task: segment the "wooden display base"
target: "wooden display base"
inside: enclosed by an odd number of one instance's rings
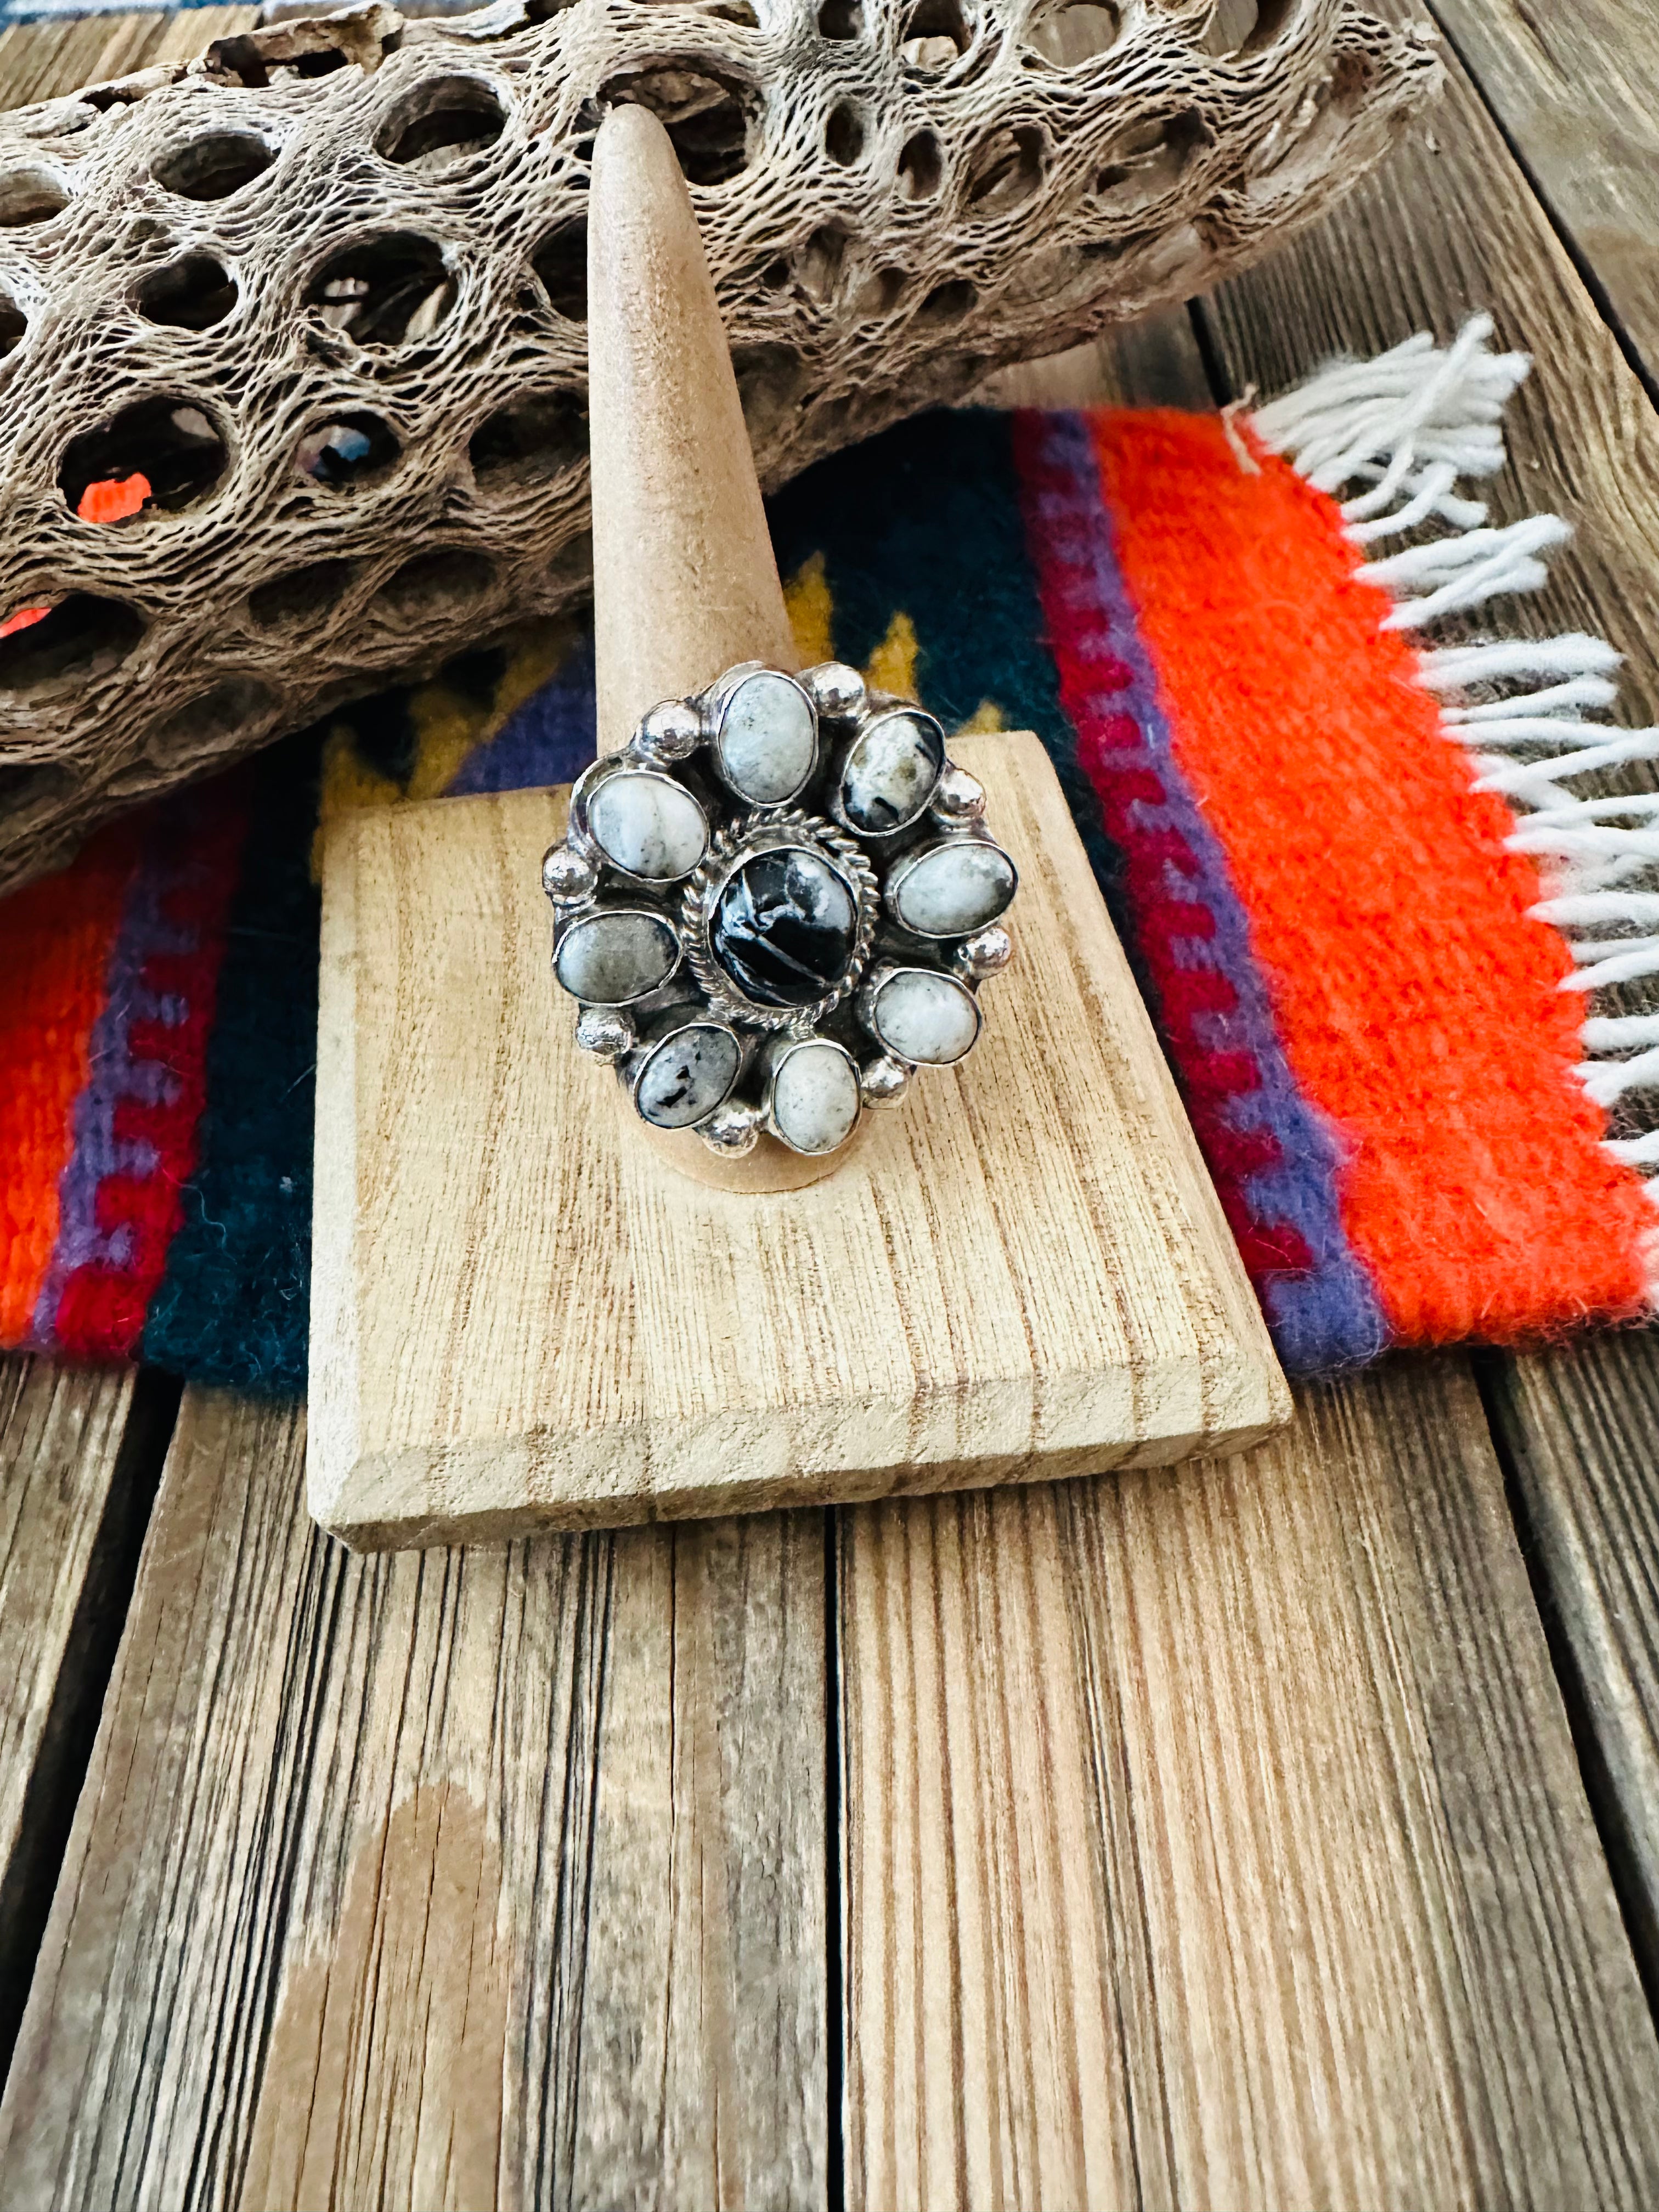
[[[570,1006],[555,990],[537,861],[566,818],[562,788],[348,814],[331,827],[325,850],[308,1486],[316,1519],[356,1547],[382,1548],[1074,1474],[1243,1447],[1288,1418],[1291,1403],[1266,1331],[1048,762],[1034,737],[957,738],[952,754],[987,784],[998,831],[1021,867],[1015,966],[986,988],[987,1031],[960,1073],[927,1070],[837,1174],[805,1189],[760,1194],[705,1188],[676,1172],[646,1141],[609,1076],[575,1051]]]

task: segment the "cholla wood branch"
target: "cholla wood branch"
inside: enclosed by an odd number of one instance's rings
[[[1113,320],[1194,294],[1316,214],[1378,158],[1437,73],[1422,36],[1383,27],[1348,0],[505,0],[470,17],[407,22],[382,5],[218,41],[198,63],[156,70],[0,118],[0,886],[58,863],[99,817],[511,622],[555,609],[584,588],[586,563],[585,205],[591,137],[607,106],[634,99],[662,115],[692,187],[765,483],[919,407],[962,397],[998,365],[1058,349]]]

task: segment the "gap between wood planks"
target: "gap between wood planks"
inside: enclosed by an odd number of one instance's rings
[[[1540,7],[1525,0],[1427,0],[1428,7],[1553,225],[1599,312],[1655,404],[1659,404],[1659,12],[1621,0],[1574,0],[1571,7]]]
[[[1155,1576],[1150,1583],[1145,1578],[1159,1540],[1159,1524],[1147,1517],[1155,1507],[1154,1492],[1167,1493],[1171,1486],[1143,1480],[1127,1486],[1124,1494],[1084,1501],[1068,1493],[1054,1493],[1054,1505],[1079,1518],[1077,1524],[1091,1547],[1104,1547],[1100,1555],[1110,1574],[1115,1601],[1103,1615],[1090,1614],[1086,1632],[1088,1638],[1108,1638],[1103,1649],[1114,1649],[1112,1639],[1127,1638],[1120,1658],[1132,1654],[1139,1640],[1132,1620],[1125,1619],[1124,1607],[1158,1592],[1162,1576]],[[356,1601],[383,1616],[388,1607],[401,1616],[411,1637],[421,1624],[409,1607],[410,1592],[427,1591],[422,1603],[428,1613],[436,1608],[440,1616],[435,1632],[441,1640],[446,1635],[462,1639],[467,1647],[460,1673],[462,1679],[474,1686],[469,1695],[476,1698],[489,1646],[488,1634],[479,1642],[479,1628],[487,1629],[488,1624],[473,1621],[470,1626],[462,1626],[470,1609],[459,1589],[463,1579],[474,1587],[489,1579],[490,1561],[478,1561],[474,1567],[438,1560],[428,1567],[410,1561],[401,1567],[386,1567],[362,1576],[350,1586],[358,1592]],[[214,1423],[245,1416],[216,1413],[210,1394],[191,1393],[189,1402],[197,1427],[194,1451],[207,1456],[197,1459],[190,1478],[196,1486],[191,1495],[199,1498],[204,1485],[212,1484],[221,1502],[220,1509],[228,1518],[217,1540],[224,1549],[219,1571],[237,1577],[239,1517],[249,1510],[246,1500],[237,1495],[239,1481],[246,1484],[252,1472],[252,1437],[246,1434],[239,1445],[222,1425],[216,1429]],[[370,1753],[384,1729],[377,1729],[372,1711],[364,1713],[365,1725],[354,1731],[349,1724],[349,1706],[343,1711],[339,1703],[349,1685],[340,1675],[350,1676],[349,1649],[337,1646],[337,1637],[349,1632],[349,1615],[344,1583],[334,1577],[330,1585],[335,1595],[325,1610],[327,1623],[317,1622],[324,1641],[317,1650],[316,1666],[331,1675],[328,1727],[338,1732],[335,1739],[348,1758],[358,1757],[367,1746]],[[1325,1419],[1327,1433],[1334,1439],[1345,1426],[1357,1435],[1388,1436],[1389,1449],[1404,1449],[1405,1437],[1395,1441],[1387,1426],[1388,1407],[1396,1405],[1402,1417],[1411,1406],[1411,1392],[1402,1384],[1397,1388],[1383,1376],[1361,1388],[1331,1395]],[[1456,1451],[1459,1461],[1478,1474],[1481,1455],[1480,1438],[1486,1433],[1468,1395],[1452,1380],[1457,1363],[1448,1362],[1445,1381],[1438,1387],[1439,1395],[1425,1401],[1413,1448],[1420,1453],[1429,1449],[1428,1438],[1443,1432],[1447,1435],[1460,1431],[1460,1425],[1473,1421],[1475,1426],[1464,1429]],[[870,1568],[878,1562],[882,1546],[890,1540],[899,1522],[908,1522],[929,1528],[945,1537],[953,1523],[959,1522],[970,1529],[978,1518],[993,1510],[990,1501],[968,1501],[947,1508],[893,1508],[885,1510],[883,1528],[875,1526],[876,1516],[865,1521],[864,1572],[867,1587]],[[1401,1510],[1397,1502],[1390,1505],[1384,1485],[1374,1496],[1360,1503],[1345,1498],[1337,1507],[1339,1516],[1354,1515],[1355,1547],[1349,1557],[1356,1565],[1362,1560],[1382,1561],[1389,1572],[1398,1571],[1399,1562],[1383,1539],[1389,1534],[1389,1516]],[[1218,1560],[1200,1551],[1207,1579],[1206,1586],[1218,1601],[1231,1607],[1248,1601],[1249,1572],[1261,1571],[1290,1535],[1288,1530],[1285,1539],[1274,1538],[1268,1549],[1253,1565],[1246,1547],[1236,1559]],[[848,1668],[839,1651],[836,1628],[844,1607],[854,1608],[854,1591],[828,1577],[822,1596],[825,1633],[823,1648],[826,1686],[836,1702],[832,1711],[841,1713]],[[1175,1547],[1170,1557],[1172,1583],[1161,1601],[1175,1602],[1182,1574],[1189,1571],[1193,1561],[1192,1546],[1201,1543],[1209,1525],[1200,1498],[1190,1501],[1192,1512],[1170,1520],[1167,1532]],[[823,1874],[824,1925],[821,1940],[829,1989],[835,1990],[841,1981],[841,1945],[836,1943],[830,1927],[831,1910],[844,1910],[844,1898],[832,1864],[837,1855],[832,1844]],[[439,1847],[447,1819],[459,1818],[458,1808],[447,1812],[434,1808],[429,1825],[433,1833],[410,1832],[410,1840],[418,1866],[438,1863],[453,1869],[456,1851]],[[1033,1717],[1030,1705],[1012,1694],[1020,1678],[1017,1673],[1011,1678],[1011,1695],[992,1712],[981,1709],[975,1726],[986,1726],[999,1717],[1003,1723],[1012,1722],[1018,1732]],[[649,1669],[665,1650],[672,1673],[672,1654],[678,1647],[672,1625],[665,1646],[662,1642],[662,1613],[654,1607],[647,1610],[653,1625],[638,1656]],[[1105,1680],[1117,1684],[1120,1699],[1132,1701],[1139,1686],[1133,1666],[1119,1663],[1103,1675],[1092,1658],[1084,1679],[1097,1685]],[[1454,1522],[1451,1532],[1456,1540],[1449,1548],[1454,1562],[1466,1555],[1486,1527],[1477,1513],[1472,1522]],[[1305,1486],[1294,1480],[1296,1463],[1286,1461],[1275,1495],[1282,1508],[1306,1507]],[[1474,2071],[1458,2083],[1459,2091],[1473,2097],[1478,2105],[1482,2090],[1496,2096],[1504,2087],[1501,2065],[1488,2077]],[[637,1741],[629,1764],[641,1776],[649,1772],[653,1751],[660,1752],[663,1739],[648,1728]],[[999,1519],[1005,1522],[1018,1518],[1042,1521],[1048,1502],[1035,1496],[1018,1507],[998,1507]],[[1041,1616],[1023,1612],[1020,1590],[1012,1586],[1006,1594],[1014,1607],[1007,1620],[1021,1636],[1041,1625]],[[832,1778],[840,1788],[843,1773],[842,1754],[827,1741],[823,1747],[822,1765],[824,1794],[827,1798]],[[1097,1520],[1102,1510],[1109,1515],[1119,1510],[1141,1526],[1142,1542],[1122,1545],[1120,1532],[1110,1520]],[[401,1876],[389,1876],[387,1910],[400,1917],[413,1905]],[[1246,2170],[1232,2163],[1239,2147],[1235,2142],[1214,2146],[1210,2172],[1230,2171],[1236,2175]],[[615,2161],[625,2148],[613,2134],[601,2138],[606,2153],[600,2167],[613,2175],[629,2170],[625,2156],[620,2167]],[[1185,1636],[1190,1627],[1199,1638],[1193,1650],[1194,1664],[1197,1668],[1205,1639],[1213,1634],[1213,1624],[1200,1621],[1187,1622],[1184,1614],[1176,1625]],[[294,1441],[291,1431],[271,1474],[278,1482],[294,1478]],[[1260,1738],[1274,1757],[1284,1757],[1293,1742],[1277,1729]],[[1242,1968],[1239,1983],[1217,1983],[1218,1990],[1231,1985],[1236,1994],[1263,1998],[1268,1992],[1251,1984]],[[1390,1617],[1386,1605],[1375,1613],[1364,1613],[1364,1624],[1371,1635],[1389,1629]],[[1441,1544],[1440,1524],[1426,1527],[1423,1556],[1432,1563]],[[1412,1510],[1426,1511],[1435,1485],[1426,1481],[1412,1492]],[[1240,1492],[1240,1521],[1231,1540],[1236,1545],[1249,1534],[1249,1497]],[[982,1640],[975,1648],[988,1669],[1001,1657],[994,1638]],[[276,1433],[274,1419],[258,1419],[252,1425],[266,1441],[263,1448],[268,1454],[274,1449]],[[946,1802],[954,1805],[964,1840],[973,1808],[967,1797]],[[992,1562],[983,1545],[965,1589],[970,1592]],[[891,1668],[862,1676],[866,1694],[892,1680]],[[240,1584],[245,1605],[257,1602],[263,1583],[256,1575]],[[683,1733],[681,1756],[694,1757],[701,1725],[687,1727]],[[1224,2034],[1239,2036],[1239,2025],[1230,2023],[1223,2011],[1209,2020],[1208,2027]],[[1149,1747],[1145,1741],[1133,1747],[1140,1758],[1152,1757],[1154,1762],[1147,1772],[1156,1776],[1158,1745],[1155,1735]],[[1205,1986],[1204,1961],[1195,1955],[1186,1963],[1195,1989]],[[189,1513],[173,1523],[174,1528],[197,1540],[203,1532]],[[934,1581],[934,1595],[937,1602],[956,1603],[956,1586]],[[264,1929],[264,1940],[279,1945],[286,1922],[273,1918]],[[911,1634],[926,1644],[937,1631],[924,1620],[911,1623]],[[216,1607],[207,1606],[198,1617],[204,1629],[222,1626]],[[1516,1908],[1522,1923],[1538,1901],[1529,1891],[1524,1899],[1517,1899]],[[295,1960],[290,1986],[302,1989],[305,1984],[304,1957]],[[262,2138],[255,2129],[256,2147],[262,2145],[261,2155],[269,2155],[278,2147],[268,2133]],[[1434,303],[1433,318],[1439,320],[1454,303],[1443,293]],[[1192,1720],[1177,1708],[1166,1716],[1172,1723],[1191,1730]],[[684,1830],[688,1849],[696,1844],[702,1815],[697,1825],[688,1823]],[[1593,2058],[1584,2086],[1588,2094],[1597,2095],[1601,2085],[1595,2080]],[[610,2014],[613,2033],[627,2027],[627,2009]],[[1027,1964],[1038,1963],[1034,1954],[1010,1958],[1008,1963],[1024,1972]],[[1468,2122],[1480,2131],[1487,2128],[1490,2120],[1476,2110]],[[1463,1782],[1454,1768],[1443,1778],[1447,1786],[1455,1791]],[[630,1638],[624,1637],[617,1647],[618,1665],[627,1661]],[[440,1962],[438,1990],[448,1989],[450,1968]],[[689,1605],[679,1615],[681,1630],[689,1630],[695,1618]],[[629,1993],[625,1976],[619,1983],[613,1978],[613,1995],[626,1998]],[[480,1985],[481,1995],[494,1996],[495,1985],[486,1972]],[[527,1656],[546,1648],[533,1636],[524,1649]],[[1478,1678],[1500,1686],[1498,1672],[1490,1668]],[[833,2144],[836,2133],[837,2106],[831,2103],[830,2136]],[[1111,1840],[1114,1849],[1121,1849],[1127,1839],[1121,1829],[1114,1829]],[[1356,2124],[1388,2118],[1359,2112],[1353,2116]],[[1475,2170],[1481,2170],[1480,2162],[1491,2155],[1483,2133]],[[1041,1797],[1024,1801],[1034,1819],[1041,1812]],[[350,1929],[357,1928],[347,1899],[342,1924]],[[1465,1972],[1479,1964],[1478,1951],[1465,1957],[1462,1965]],[[1255,2063],[1256,2057],[1239,2041],[1228,2045]],[[588,1910],[590,1896],[583,1892],[579,1901],[572,1899],[572,1909]],[[687,1665],[682,1672],[681,1688],[685,1688],[684,1676],[693,1671],[691,1648],[687,1646]],[[1494,2016],[1491,2031],[1497,2040],[1503,2041],[1502,2021]],[[1458,2024],[1457,2036],[1461,2043],[1474,2026],[1473,2021]],[[1498,2166],[1483,2168],[1490,2179],[1506,2170],[1501,2158]],[[1458,1942],[1482,1940],[1478,1929],[1472,1940],[1468,1930],[1456,1931]],[[642,1544],[629,1555],[642,1565],[648,1553]],[[1127,1800],[1119,1803],[1115,1817],[1121,1820],[1133,1809]],[[1036,1931],[1042,1938],[1065,1934],[1063,1928],[1056,1927]],[[1344,1618],[1345,1632],[1356,1634],[1362,1622]],[[329,2009],[325,2002],[319,2033],[329,2029]],[[1298,2109],[1299,2093],[1285,2107],[1293,2121]],[[288,2027],[282,2032],[292,2039],[294,2020],[300,2016],[290,2009]],[[1513,1576],[1506,1581],[1500,1571],[1499,1587],[1513,1594]],[[1173,2153],[1167,2137],[1157,2156],[1170,2155],[1173,2172]],[[1537,2145],[1541,2158],[1550,2156],[1553,2148],[1545,2141]],[[405,1646],[412,1666],[419,1637]],[[125,1863],[119,1857],[102,1863],[112,1870],[118,1870]],[[1349,249],[1344,253],[1352,270],[1361,267]],[[988,1990],[982,1986],[968,1993],[975,2002],[985,1996]],[[155,1739],[157,1751],[166,1750],[167,1731]],[[1212,1939],[1226,1942],[1226,1930],[1211,1929]],[[672,1729],[667,1735],[668,1756],[673,1759],[674,1734]],[[1186,2142],[1180,2146],[1187,2157],[1194,2154],[1194,2142]],[[259,1656],[257,1647],[247,1651],[247,1662],[256,1663]],[[1472,1759],[1479,1751],[1478,1741],[1473,1741],[1466,1747]],[[223,2116],[233,2130],[240,2123],[234,2113]],[[1154,2147],[1149,2146],[1141,2154],[1155,2164]],[[1474,1837],[1459,1828],[1466,1847],[1473,1844]],[[1156,1810],[1157,1800],[1155,1792],[1142,1802]],[[315,1785],[323,1790],[323,1804],[329,1802],[325,1781]],[[1171,2051],[1171,2063],[1179,2069],[1182,2055]],[[490,1949],[487,1935],[481,1931],[480,1939],[486,1953]],[[235,1686],[234,1668],[224,1678],[230,1687]],[[158,1631],[165,1623],[158,1614],[150,1624]],[[470,2158],[475,2148],[467,2142],[460,2146]],[[376,1702],[391,1692],[383,1681]],[[1358,276],[1351,273],[1346,280],[1351,292]],[[1514,296],[1530,304],[1530,296],[1523,290]],[[303,1626],[297,1615],[289,1615],[297,1632]],[[1200,1926],[1188,1932],[1201,1938],[1206,1931]],[[1166,1941],[1172,1932],[1166,1923],[1161,1933]],[[1552,1899],[1547,1887],[1541,1893],[1547,1905]],[[1355,2169],[1346,2170],[1351,2185],[1355,2179]],[[1249,1872],[1252,1863],[1247,1856],[1241,1864]],[[1255,1618],[1246,1603],[1245,1621]],[[379,1718],[383,1723],[387,1713],[382,1703]],[[1437,2170],[1443,2179],[1449,2170],[1443,2166]],[[826,1729],[828,1736],[839,1736],[839,1729]],[[593,1726],[599,1725],[599,1711],[595,1707]],[[1175,2124],[1178,2136],[1181,2124],[1165,2120],[1165,2127]],[[623,1838],[612,1828],[619,1848]],[[366,2170],[360,2165],[354,2169],[361,2177]],[[306,1536],[307,1547],[320,1540]],[[587,1863],[591,1875],[594,1862],[590,1855]],[[1201,1684],[1201,1673],[1194,1674],[1194,1684]],[[1281,2142],[1277,2148],[1281,2156],[1287,2147]],[[1541,2166],[1540,2185],[1547,2176]],[[170,2110],[164,2098],[159,2110]],[[464,1843],[472,1832],[468,1829],[461,1838]],[[1367,1422],[1383,1425],[1367,1430]],[[1524,1698],[1520,1707],[1523,1716],[1527,1709]],[[701,1802],[694,1796],[687,1808]],[[634,1808],[625,1806],[621,1809],[628,1815]],[[351,1960],[343,1959],[342,1966],[349,1969]],[[1214,356],[1218,362],[1224,356],[1218,349]],[[428,1650],[428,1664],[436,1657]],[[1133,1536],[1133,1527],[1126,1524],[1126,1532]],[[1224,1610],[1222,1619],[1231,1619],[1232,1614]],[[1498,1740],[1500,1750],[1508,1736]],[[842,1825],[844,1838],[848,1824],[844,1819]],[[158,1802],[161,1809],[166,1809],[166,1799]],[[1305,2156],[1310,2147],[1305,2142],[1302,2148]],[[1500,1658],[1495,1665],[1499,1670],[1504,1663]],[[181,1439],[181,1452],[190,1439]],[[1536,1796],[1528,1801],[1536,1809]],[[245,1571],[252,1563],[245,1561],[240,1564]],[[967,1686],[958,1679],[958,1691]],[[1237,1839],[1231,1839],[1231,1848],[1237,1849]],[[944,1624],[954,1633],[953,1623]],[[1120,1710],[1118,1726],[1124,1725]],[[1515,1725],[1511,1707],[1510,1726]],[[1317,2012],[1310,2016],[1316,2025]],[[1063,2159],[1058,2170],[1066,2170]],[[436,1711],[443,1712],[441,1698]],[[256,1966],[254,1972],[270,1971]],[[1438,1663],[1447,1663],[1443,1653]],[[164,2154],[165,2142],[158,2139]],[[181,1461],[181,1477],[186,1470]],[[1058,1571],[1059,1560],[1051,1563]],[[1242,1583],[1234,1571],[1243,1573]],[[1337,1996],[1345,1995],[1339,1986]],[[1182,1543],[1188,1547],[1183,1556]],[[1519,2182],[1523,2177],[1511,2174]],[[1066,1697],[1075,1693],[1067,1688]]]
[[[99,1721],[181,1390],[167,1377],[60,1370],[39,1358],[0,1358],[0,1678],[5,1702],[0,1722],[0,2081],[3,2081]]]
[[[1584,9],[1539,13],[1519,0],[1433,0],[1460,42],[1447,56],[1449,94],[1386,166],[1321,225],[1193,310],[1218,399],[1252,382],[1272,393],[1338,351],[1372,354],[1425,327],[1448,339],[1468,313],[1490,307],[1504,339],[1534,355],[1534,373],[1510,410],[1510,468],[1483,491],[1499,523],[1547,508],[1565,514],[1577,533],[1540,595],[1504,604],[1504,625],[1540,635],[1575,629],[1608,636],[1626,653],[1620,720],[1659,720],[1659,671],[1651,641],[1652,578],[1659,569],[1659,432],[1650,379],[1629,363],[1629,317],[1650,365],[1659,337],[1659,194],[1654,167],[1626,159],[1627,145],[1656,129],[1631,88],[1659,79],[1659,16],[1589,0]],[[1645,1330],[1520,1358],[1486,1357],[1480,1370],[1521,1545],[1540,1591],[1600,1833],[1650,2002],[1659,1989],[1659,1336]],[[1613,282],[1599,290],[1581,282],[1582,247],[1603,240],[1584,215],[1615,206]],[[1586,152],[1583,114],[1626,118],[1591,174],[1573,167],[1566,150]],[[1422,13],[1407,0],[1375,0],[1395,21]],[[1528,182],[1541,169],[1559,189],[1540,201]],[[1552,133],[1565,111],[1575,125],[1564,146]],[[1563,209],[1583,223],[1578,239],[1563,230]],[[1654,788],[1645,768],[1619,787]],[[1617,1009],[1651,1011],[1651,990]],[[1481,64],[1480,83],[1459,57],[1465,49]]]

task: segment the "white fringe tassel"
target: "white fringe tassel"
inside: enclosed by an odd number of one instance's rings
[[[1492,321],[1477,315],[1443,350],[1422,333],[1370,362],[1338,362],[1254,416],[1256,434],[1328,495],[1365,485],[1340,507],[1352,539],[1366,546],[1438,523],[1441,533],[1366,562],[1358,573],[1388,589],[1398,602],[1387,626],[1415,632],[1507,592],[1537,590],[1547,579],[1542,556],[1571,534],[1560,517],[1542,514],[1503,528],[1488,526],[1486,507],[1462,495],[1465,481],[1494,475],[1505,465],[1503,410],[1531,368],[1528,356],[1492,352]],[[1659,880],[1659,794],[1577,798],[1565,782],[1591,771],[1659,759],[1659,730],[1627,731],[1591,718],[1615,704],[1618,653],[1602,640],[1574,634],[1537,641],[1514,639],[1421,650],[1421,681],[1441,697],[1443,726],[1471,751],[1480,787],[1499,793],[1522,814],[1509,846],[1536,856],[1544,870],[1547,896],[1532,911],[1562,932],[1577,967],[1561,988],[1582,994],[1659,974],[1659,890],[1642,887]],[[1597,1105],[1610,1110],[1637,1094],[1659,1091],[1659,1013],[1587,1018],[1579,1075]],[[1659,1172],[1659,1129],[1633,1139],[1607,1140],[1607,1151],[1629,1166]]]

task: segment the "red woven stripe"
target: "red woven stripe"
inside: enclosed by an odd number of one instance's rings
[[[1363,581],[1334,506],[1278,460],[1246,472],[1217,422],[1188,416],[1105,414],[1093,427],[1122,571],[1157,662],[1177,763],[1225,848],[1297,1083],[1349,1140],[1342,1217],[1354,1249],[1371,1267],[1391,1328],[1408,1341],[1526,1339],[1590,1316],[1633,1314],[1644,1301],[1644,1248],[1654,1218],[1638,1179],[1602,1149],[1603,1118],[1574,1078],[1580,1002],[1557,988],[1571,964],[1559,934],[1528,915],[1540,890],[1532,862],[1504,850],[1513,821],[1497,798],[1474,791],[1468,760],[1444,732],[1403,637],[1382,629],[1390,602]]]

